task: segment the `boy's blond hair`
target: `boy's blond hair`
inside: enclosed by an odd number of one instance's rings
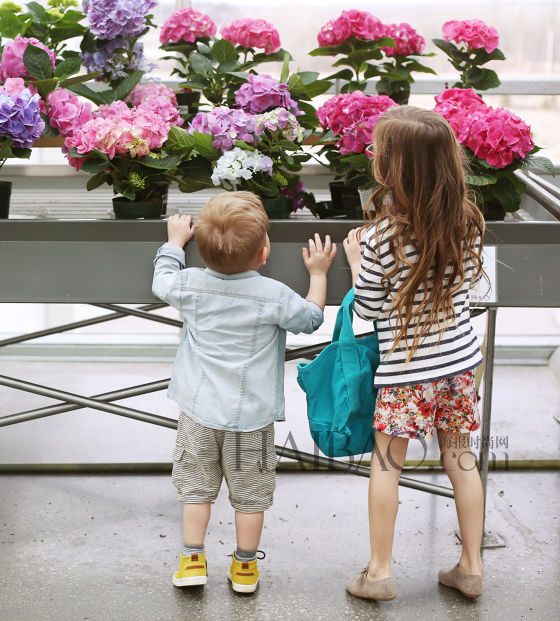
[[[239,273],[248,270],[265,243],[265,237],[269,226],[268,217],[264,209],[260,198],[251,192],[243,191],[225,192],[211,198],[201,211],[195,223],[195,239],[199,254],[207,266],[216,271],[227,274]]]

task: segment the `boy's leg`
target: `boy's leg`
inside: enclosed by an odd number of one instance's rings
[[[211,512],[211,502],[204,503],[185,503],[183,510],[183,537],[184,545],[188,547],[203,547]]]
[[[371,560],[369,564],[368,579],[380,580],[391,576],[391,558],[395,523],[398,507],[398,482],[404,465],[408,443],[408,438],[393,436],[377,431],[375,437],[375,445],[372,455],[369,490],[369,513]]]
[[[458,564],[461,572],[467,575],[482,575],[482,563],[480,551],[483,527],[483,492],[480,478],[475,459],[471,449],[469,433],[450,433],[438,428],[437,432],[442,464],[450,479],[454,492],[457,513],[462,542],[462,553]]]
[[[250,553],[254,552],[258,549],[264,521],[264,511],[249,513],[235,510],[235,519],[236,535],[238,552],[242,550]]]

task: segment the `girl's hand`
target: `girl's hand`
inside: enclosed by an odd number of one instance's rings
[[[194,233],[192,219],[192,215],[186,215],[174,214],[167,219],[168,242],[181,248],[182,249],[192,237]]]
[[[302,250],[304,263],[310,275],[326,275],[336,254],[336,244],[331,244],[330,236],[326,235],[324,248],[319,235],[315,233],[314,240],[308,239],[309,249],[304,247]]]
[[[357,266],[359,270],[362,258],[362,254],[360,242],[362,231],[359,227],[354,229],[350,230],[343,244],[347,260],[351,268]]]

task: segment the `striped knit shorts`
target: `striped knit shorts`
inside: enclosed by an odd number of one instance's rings
[[[260,429],[249,432],[239,432],[212,429],[204,426],[181,412],[179,419],[176,444],[173,456],[172,480],[177,490],[177,500],[186,503],[197,504],[215,501],[221,486],[224,477],[229,490],[229,500],[234,509],[248,513],[264,511],[272,505],[276,476],[276,459],[274,445],[274,422]]]

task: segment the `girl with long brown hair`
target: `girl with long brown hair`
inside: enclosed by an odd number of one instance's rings
[[[467,194],[463,153],[448,123],[438,113],[409,106],[390,108],[376,123],[372,145],[374,177],[378,185],[370,201],[376,213],[363,228],[350,231],[344,246],[353,277],[355,296],[354,311],[362,318],[375,321],[380,344],[381,362],[374,379],[378,392],[373,426],[376,430],[369,489],[369,511],[371,558],[367,567],[347,584],[347,591],[359,597],[381,600],[393,599],[398,594],[391,572],[391,557],[398,502],[398,480],[404,465],[409,438],[431,438],[435,426],[443,464],[453,486],[462,542],[462,554],[455,568],[439,572],[439,582],[474,598],[482,593],[482,565],[480,551],[483,523],[483,497],[481,483],[470,444],[470,433],[480,427],[473,370],[483,361],[469,318],[469,289],[473,282],[485,276],[482,266],[483,216]]]

